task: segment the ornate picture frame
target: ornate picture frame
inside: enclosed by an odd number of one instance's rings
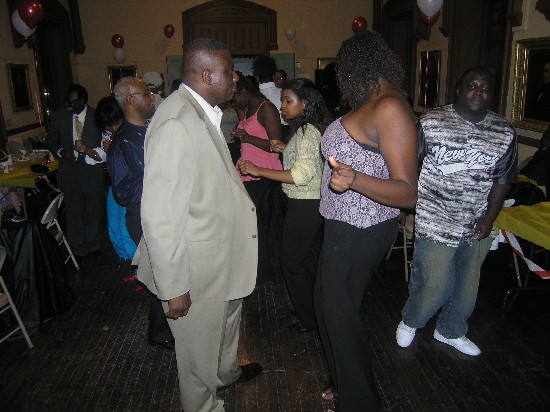
[[[33,109],[33,104],[31,94],[29,75],[29,64],[7,64],[8,75],[9,79],[13,108],[14,112],[24,111]]]
[[[137,77],[137,65],[130,65],[128,66],[108,66],[108,71],[109,89],[112,95],[117,81],[121,78],[130,76],[133,77]]]
[[[541,132],[545,131],[550,125],[550,37],[542,38],[521,40],[516,43],[515,53],[516,61],[514,76],[514,89],[512,105],[512,124],[519,128]]]

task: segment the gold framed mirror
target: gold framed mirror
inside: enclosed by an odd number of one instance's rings
[[[516,127],[541,132],[545,131],[550,125],[550,37],[544,38],[520,40],[516,44],[516,62],[514,76],[514,89],[512,107],[512,124]]]

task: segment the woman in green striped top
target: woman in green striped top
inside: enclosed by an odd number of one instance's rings
[[[307,332],[315,329],[316,325],[313,307],[313,291],[316,274],[308,269],[308,257],[313,243],[323,221],[319,213],[320,190],[323,162],[320,151],[320,141],[322,134],[331,121],[331,117],[320,94],[310,80],[299,78],[284,82],[281,95],[281,115],[289,124],[291,137],[286,145],[279,141],[271,141],[271,150],[275,152],[283,152],[283,170],[261,168],[249,161],[242,161],[239,166],[241,173],[282,182],[282,189],[288,199],[288,208],[285,218],[282,231],[281,262],[282,270],[290,297],[299,321],[289,327],[298,331]]]

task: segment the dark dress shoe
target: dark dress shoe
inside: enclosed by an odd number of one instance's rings
[[[162,341],[162,342],[151,340],[153,339],[148,339],[147,341],[149,345],[154,346],[158,346],[166,350],[171,351],[175,351],[175,342],[172,340]]]
[[[228,385],[217,388],[217,395],[233,386],[251,381],[263,372],[263,367],[258,363],[251,363],[244,365],[240,366],[242,373],[240,377],[234,382]]]
[[[300,322],[295,322],[287,327],[288,329],[300,332],[306,333],[310,332],[314,330],[314,328],[307,328],[303,326]]]

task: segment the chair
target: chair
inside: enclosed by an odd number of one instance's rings
[[[51,201],[42,218],[41,221],[42,224],[46,225],[46,227],[54,237],[58,244],[59,245],[63,244],[67,248],[68,255],[64,262],[67,263],[71,259],[73,263],[77,270],[79,270],[79,266],[69,245],[66,239],[57,219],[57,214],[60,206],[64,198],[64,194],[60,193]]]
[[[14,334],[18,331],[21,330],[27,342],[29,348],[33,348],[33,344],[28,334],[21,318],[13,301],[4,281],[3,277],[0,274],[0,314],[1,314],[11,309],[16,319],[18,326],[13,329],[8,333],[0,339],[0,343],[4,341]],[[2,246],[0,246],[0,270],[4,263],[6,256],[6,249]]]
[[[389,260],[392,251],[402,249],[403,251],[404,263],[405,281],[408,282],[409,280],[409,269],[411,261],[408,256],[408,249],[413,247],[414,241],[414,213],[406,214],[405,223],[403,226],[402,235],[402,245],[398,246],[395,246],[395,242],[389,250],[386,256],[386,260]]]

